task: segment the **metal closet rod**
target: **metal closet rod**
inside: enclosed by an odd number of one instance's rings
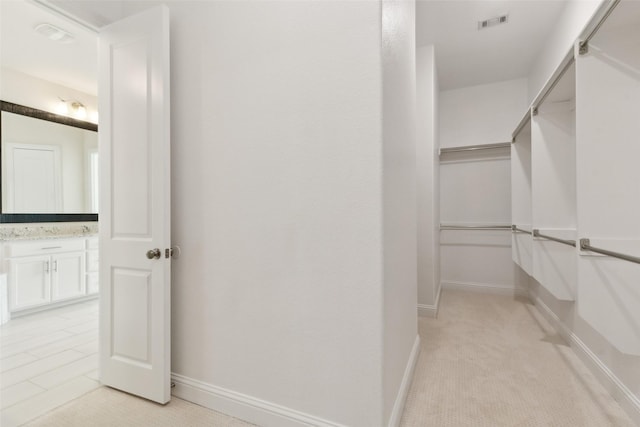
[[[570,246],[575,247],[576,247],[576,242],[575,240],[571,240],[561,239],[551,236],[543,234],[539,232],[539,229],[534,229],[533,232],[533,237],[538,237],[542,238],[556,242]]]
[[[530,119],[532,114],[544,101],[568,69],[575,61],[573,46],[563,60],[559,68],[554,73],[551,80],[545,86],[541,92],[536,98],[529,109],[516,128],[512,135],[512,143],[516,143],[516,137],[522,130]],[[591,28],[587,27],[586,34],[582,35],[579,45],[580,53],[588,46],[589,41],[593,38],[620,2],[622,0],[609,0],[609,2],[602,5],[596,15],[601,15]]]
[[[504,143],[485,144],[477,145],[463,146],[444,148],[440,148],[440,155],[453,152],[478,151],[477,150],[495,149],[511,147],[509,142],[502,142]]]
[[[440,224],[440,230],[507,230],[511,229],[511,225],[475,225],[471,226],[457,225],[452,225]]]
[[[570,57],[566,63],[552,81],[546,88],[543,93],[539,95],[539,99],[532,105],[532,114],[536,116],[539,105],[542,105],[553,89],[554,89],[570,67],[575,61],[573,54],[573,48],[569,53]]]
[[[516,225],[512,225],[511,228],[512,231],[515,232],[520,232],[525,233],[531,235],[532,235],[532,232],[530,231],[518,228]]]
[[[640,258],[629,255],[611,251],[604,249],[591,246],[589,238],[580,239],[580,249],[584,251],[589,251],[601,254],[620,259],[628,261],[635,263],[640,264]]]
[[[620,0],[610,0],[610,2],[602,7],[604,11],[601,17],[596,24],[582,40],[579,45],[581,49],[587,45],[588,43],[595,35],[620,2]]]
[[[512,135],[512,143],[516,143],[516,139],[519,134],[530,121],[531,119],[531,109],[529,108],[526,113],[523,117],[518,125]]]

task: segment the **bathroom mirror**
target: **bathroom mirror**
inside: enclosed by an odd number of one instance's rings
[[[1,190],[0,223],[35,222],[98,221],[98,128],[95,124],[7,102],[0,100],[0,162]]]

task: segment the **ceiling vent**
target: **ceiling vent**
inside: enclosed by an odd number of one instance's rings
[[[44,36],[53,41],[56,41],[60,43],[69,43],[76,39],[74,35],[60,28],[48,23],[44,23],[36,26],[34,29],[35,32]]]
[[[508,21],[508,15],[504,15],[500,16],[489,19],[482,21],[478,21],[478,30],[480,30],[495,26],[502,24],[506,24]]]

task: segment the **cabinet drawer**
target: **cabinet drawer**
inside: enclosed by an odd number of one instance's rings
[[[71,239],[67,240],[57,239],[51,239],[47,240],[43,240],[24,242],[18,242],[5,245],[5,257],[10,258],[23,256],[42,255],[65,252],[76,251],[80,251],[84,250],[84,239]]]
[[[87,252],[87,272],[98,272],[99,270],[99,252],[96,250],[90,250],[88,251]]]

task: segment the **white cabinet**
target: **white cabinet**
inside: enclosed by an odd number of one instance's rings
[[[13,259],[9,259],[8,263],[9,275],[9,310],[13,311],[49,303],[50,299],[50,257],[46,255],[40,256],[32,256]]]
[[[51,285],[51,301],[58,301],[85,295],[85,289],[86,285],[85,278],[85,252],[72,252],[70,253],[60,254],[51,256],[51,267],[50,271]]]
[[[88,287],[87,268],[87,246],[83,237],[74,239],[53,239],[6,243],[4,252],[8,271],[9,299],[9,311],[14,312],[78,298],[97,292],[97,280]],[[97,259],[97,249],[90,254]]]

